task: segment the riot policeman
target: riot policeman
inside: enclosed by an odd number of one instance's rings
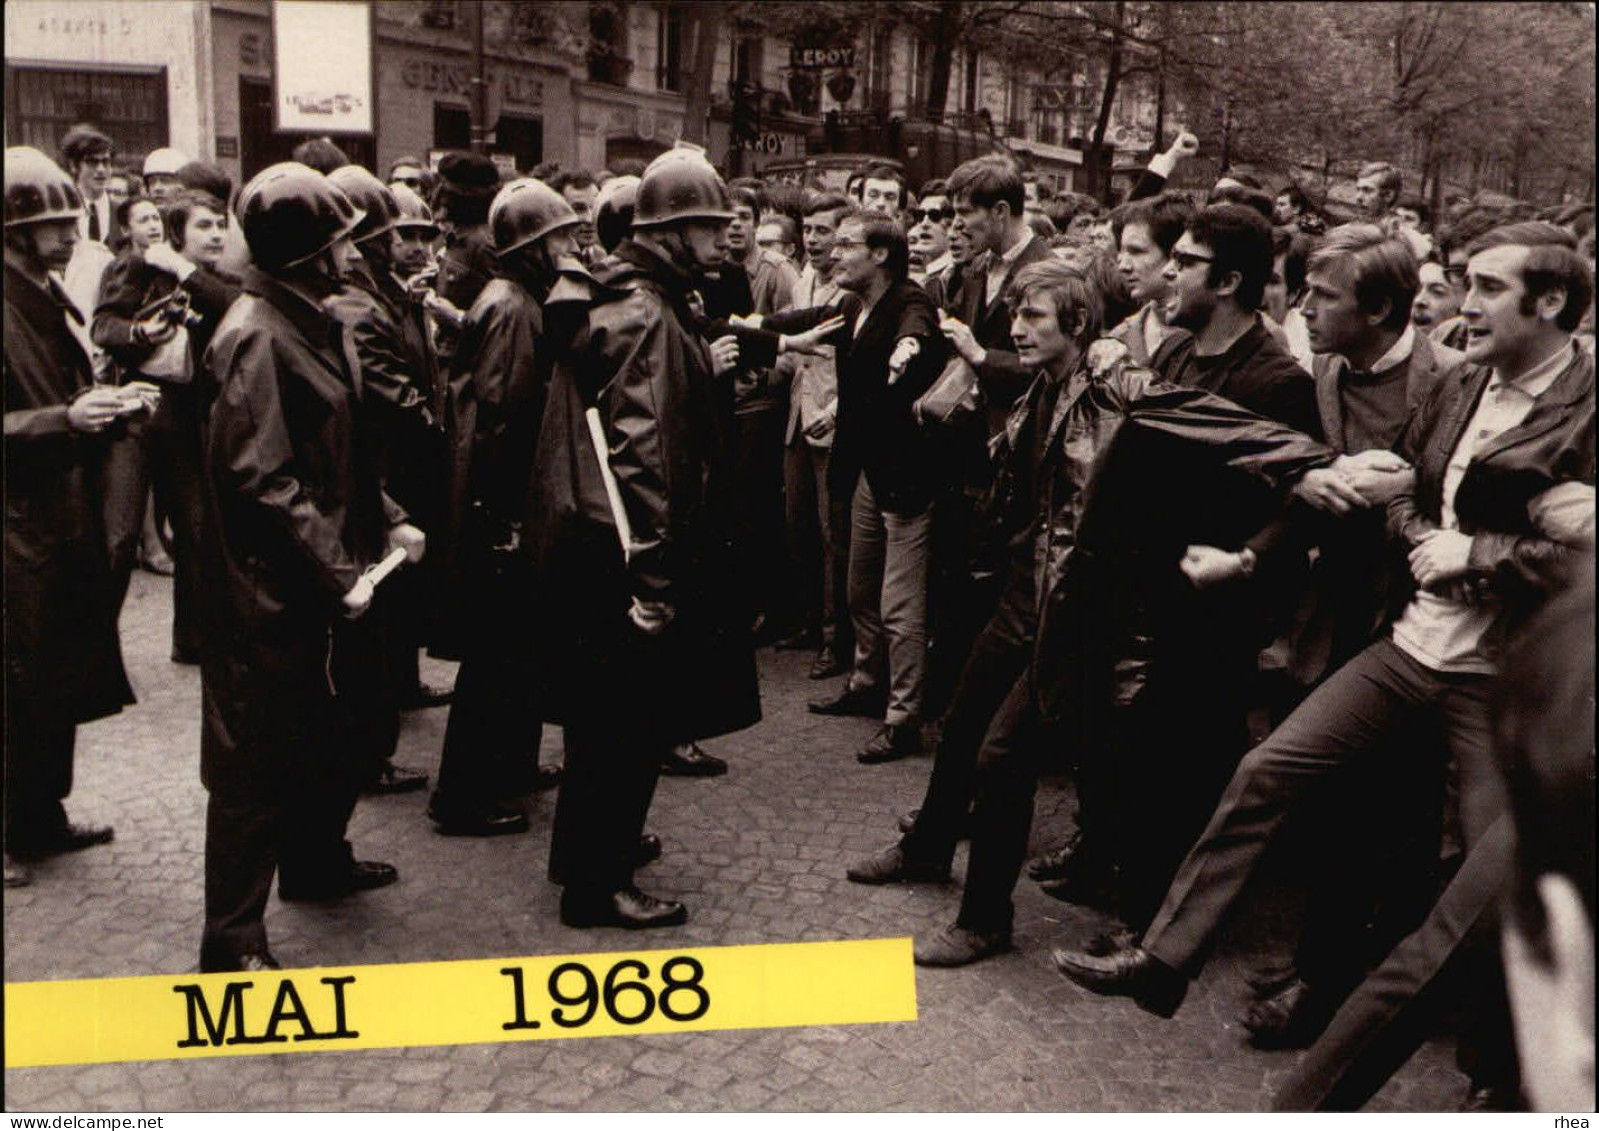
[[[83,319],[52,276],[71,260],[84,207],[71,178],[40,151],[19,146],[4,151],[4,421],[6,702],[5,707],[5,884],[12,887],[29,881],[22,859],[109,843],[112,828],[71,823],[61,803],[71,790],[76,725],[118,712],[134,700],[122,664],[116,621],[116,602],[104,522],[100,472],[119,419],[152,408],[156,391],[142,381],[118,388],[94,385],[89,359],[67,321]]]
[[[565,726],[566,772],[555,816],[550,871],[564,886],[561,920],[571,926],[657,927],[685,922],[685,906],[640,892],[633,880],[633,869],[659,849],[641,837],[660,767],[660,745],[728,733],[759,721],[760,712],[748,613],[737,604],[730,549],[734,463],[731,382],[716,379],[738,360],[733,338],[719,338],[714,349],[700,334],[694,295],[705,273],[726,258],[732,210],[722,180],[702,157],[674,150],[652,162],[638,186],[632,234],[595,272],[604,290],[591,308],[579,345],[556,365],[540,446],[532,553],[539,572],[541,654],[547,656],[545,718]],[[584,409],[596,408],[602,437],[599,450],[590,442]],[[614,478],[614,510],[607,504],[606,476]]]
[[[255,265],[213,338],[206,360],[221,389],[210,418],[206,455],[205,596],[212,606],[202,650],[202,778],[209,792],[206,840],[206,911],[200,963],[203,971],[274,968],[262,917],[275,871],[285,900],[330,900],[396,881],[392,865],[356,860],[344,835],[360,783],[371,770],[372,732],[398,724],[376,714],[385,647],[371,630],[374,584],[364,571],[397,547],[419,560],[424,536],[381,489],[377,440],[348,332],[323,311],[355,256],[349,239],[364,217],[325,176],[291,161],[271,166],[246,185],[237,208]]]
[[[507,799],[558,783],[559,770],[537,766],[542,721],[528,696],[535,677],[530,665],[535,635],[527,625],[528,578],[520,552],[525,506],[552,367],[569,336],[572,320],[589,302],[592,281],[574,258],[577,216],[562,196],[534,178],[506,184],[492,201],[487,219],[498,260],[498,276],[487,284],[470,308],[458,344],[450,382],[451,505],[447,606],[462,657],[430,816],[441,834],[484,836],[526,831],[528,816]]]

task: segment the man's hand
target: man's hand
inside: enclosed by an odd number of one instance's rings
[[[834,348],[824,340],[844,325],[844,316],[836,315],[819,323],[810,329],[801,333],[780,335],[779,351],[785,353],[800,353],[817,356],[831,356]]]
[[[1167,156],[1175,162],[1195,155],[1198,151],[1198,140],[1196,136],[1185,128],[1179,127],[1178,134],[1166,152]]]
[[[1384,506],[1400,494],[1413,488],[1414,482],[1414,472],[1408,469],[1400,472],[1385,472],[1369,470],[1359,470],[1348,476],[1347,480],[1371,506]]]
[[[1464,576],[1467,572],[1473,538],[1458,531],[1439,529],[1423,534],[1409,554],[1408,558],[1413,577],[1422,588],[1431,590],[1444,583]]]
[[[405,549],[406,561],[411,564],[421,561],[426,552],[426,536],[422,530],[409,522],[403,522],[390,527],[388,531],[385,556],[397,548]]]
[[[1203,545],[1189,545],[1180,563],[1182,571],[1197,590],[1247,575],[1248,570],[1241,554]]]
[[[830,408],[824,412],[804,428],[804,435],[812,439],[821,439],[829,434],[834,430],[836,422],[836,409]]]
[[[153,383],[146,381],[133,381],[117,388],[123,399],[123,405],[119,415],[126,416],[136,415],[141,412],[154,412],[159,404],[161,396],[159,388]]]
[[[177,331],[177,323],[170,321],[160,314],[158,314],[134,324],[134,334],[135,340],[147,345],[154,346],[162,345],[174,337]]]
[[[1368,501],[1335,466],[1310,470],[1294,487],[1292,492],[1302,500],[1317,508],[1339,516],[1345,515],[1354,509],[1367,507]]]
[[[978,343],[968,326],[958,319],[946,315],[941,318],[940,328],[957,352],[970,364],[975,367],[979,366],[986,360],[987,350]]]
[[[910,361],[920,353],[920,343],[916,338],[907,336],[899,339],[888,363],[888,384],[892,387],[903,374]]]
[[[69,425],[76,430],[88,433],[100,433],[123,412],[126,402],[125,396],[119,388],[110,386],[94,386],[68,405],[67,417]]]
[[[732,370],[737,366],[739,354],[737,338],[730,334],[710,343],[710,353],[714,375],[721,376]]]
[[[629,617],[633,624],[648,635],[659,635],[673,619],[675,611],[669,603],[658,601],[646,601],[634,596],[629,612]]]
[[[459,328],[466,322],[466,314],[452,303],[441,297],[434,291],[430,289],[425,291],[421,300],[425,310],[449,325]]]
[[[1340,455],[1331,466],[1346,475],[1350,475],[1358,471],[1372,471],[1389,473],[1411,470],[1411,465],[1402,457],[1389,449],[1376,448],[1349,455]]]
[[[344,614],[348,619],[357,619],[367,611],[372,602],[375,590],[372,581],[363,575],[355,583],[342,599]]]
[[[180,283],[186,280],[196,271],[196,265],[184,257],[167,243],[162,242],[151,245],[143,254],[146,263],[174,275]]]

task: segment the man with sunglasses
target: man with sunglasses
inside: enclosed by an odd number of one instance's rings
[[[96,240],[109,247],[119,242],[122,231],[106,188],[113,174],[114,143],[107,135],[87,124],[72,127],[62,139],[61,149],[67,170],[72,177],[84,204],[84,213],[79,225],[79,240]]]
[[[946,280],[953,268],[953,262],[949,255],[949,229],[955,213],[949,205],[946,182],[940,178],[923,184],[919,204],[908,210],[908,237],[911,259],[910,274],[912,279],[926,287],[929,279],[940,278]]]

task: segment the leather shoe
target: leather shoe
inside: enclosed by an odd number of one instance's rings
[[[646,866],[660,859],[663,851],[663,845],[659,835],[646,833],[641,835],[633,862],[635,867],[641,867]]]
[[[820,629],[813,627],[797,631],[776,641],[775,648],[780,651],[805,651],[820,648],[823,642]]]
[[[1106,955],[1095,955],[1082,951],[1054,949],[1052,959],[1057,969],[1079,985],[1097,994],[1130,997],[1142,1008],[1163,1018],[1170,1018],[1181,1004],[1187,988],[1187,978],[1141,948],[1135,946]]]
[[[399,794],[424,789],[429,781],[426,773],[397,765],[391,762],[385,762],[374,781],[368,785],[366,792],[380,795]]]
[[[878,764],[901,759],[921,752],[922,746],[919,723],[913,719],[897,724],[884,724],[873,738],[857,755],[857,761],[863,764]]]
[[[534,768],[529,792],[543,792],[556,788],[560,785],[564,775],[564,765],[540,765]]]
[[[1240,1017],[1240,1022],[1251,1034],[1251,1044],[1262,1049],[1295,1049],[1309,1047],[1327,1026],[1333,1013],[1329,1002],[1302,979],[1295,978],[1278,991],[1253,1003]]]
[[[350,895],[391,885],[398,881],[398,872],[391,864],[374,861],[351,861],[348,871],[328,881],[319,879],[316,883],[303,887],[293,884],[285,884],[280,873],[278,892],[280,899],[287,902],[321,902],[337,900]]]
[[[921,811],[919,807],[909,810],[900,816],[897,822],[897,827],[901,833],[910,833],[914,827]]]
[[[110,843],[114,838],[113,827],[84,824],[66,823],[35,841],[31,840],[11,848],[10,855],[24,861],[80,850],[90,847]]]
[[[484,809],[471,812],[452,812],[435,804],[429,806],[428,815],[440,835],[482,837],[518,834],[528,831],[529,822],[525,813],[506,805],[494,804]]]
[[[1052,898],[1075,905],[1106,910],[1114,910],[1118,900],[1118,876],[1115,868],[1079,846],[1067,860],[1064,877],[1040,884],[1041,890]]]
[[[818,653],[808,674],[809,679],[815,681],[831,678],[845,673],[850,665],[830,647],[824,647]]]
[[[882,884],[906,882],[946,883],[950,878],[949,862],[937,862],[913,859],[907,855],[900,843],[896,843],[846,869],[846,878],[851,882],[865,884]]]
[[[8,852],[4,859],[4,888],[16,888],[30,885],[32,879],[30,870],[23,864],[13,859]]]
[[[672,747],[662,758],[660,773],[665,776],[686,777],[711,777],[726,774],[729,764],[724,760],[708,754],[693,741]]]
[[[431,708],[447,705],[453,701],[454,688],[442,688],[420,682],[402,697],[400,708],[407,711]]]
[[[681,902],[660,900],[631,886],[607,895],[591,896],[568,889],[563,893],[560,909],[560,919],[565,926],[577,928],[612,926],[627,929],[643,929],[681,925],[687,921],[687,910]]]
[[[1512,1090],[1498,1085],[1479,1085],[1472,1082],[1458,1110],[1463,1113],[1508,1113],[1520,1110],[1517,1102],[1517,1098]]]
[[[811,713],[829,716],[850,716],[872,718],[881,718],[886,706],[886,694],[875,688],[855,689],[846,685],[842,692],[830,699],[811,701],[807,708]]]
[[[916,965],[927,967],[955,967],[967,965],[1012,949],[1011,932],[980,932],[951,924],[928,936],[917,938],[913,945],[913,960]]]
[[[281,969],[279,962],[266,950],[248,952],[225,960],[208,960],[209,956],[203,956],[199,968],[200,973],[233,972],[251,972],[275,970]]]
[[[1057,848],[1031,861],[1027,868],[1027,876],[1036,881],[1043,882],[1063,879],[1070,875],[1070,862],[1081,840],[1081,831],[1074,830]]]

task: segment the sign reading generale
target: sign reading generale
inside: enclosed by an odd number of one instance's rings
[[[400,77],[406,87],[432,92],[467,95],[471,89],[471,73],[467,65],[446,63],[422,59],[409,59],[401,65]],[[543,84],[541,80],[512,72],[495,75],[491,74],[491,81],[499,80],[502,102],[510,105],[529,106],[541,106],[543,98]]]

